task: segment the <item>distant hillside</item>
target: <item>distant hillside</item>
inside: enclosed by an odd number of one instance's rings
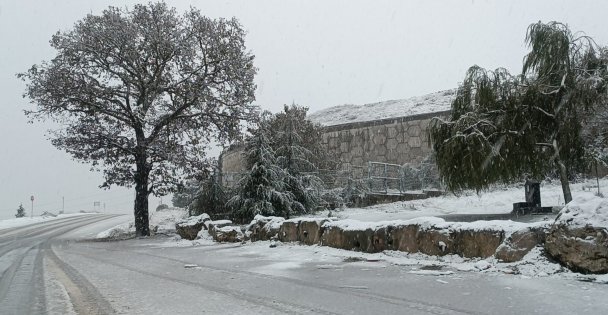
[[[355,122],[371,121],[375,120],[415,115],[420,114],[437,112],[449,110],[456,94],[456,89],[441,91],[425,95],[399,100],[393,100],[362,105],[341,105],[335,106],[315,112],[309,115],[309,119],[324,126],[329,126]]]

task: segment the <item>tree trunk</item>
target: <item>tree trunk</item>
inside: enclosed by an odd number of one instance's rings
[[[135,220],[136,236],[150,236],[148,209],[148,201],[149,189],[148,185],[149,177],[149,168],[146,162],[146,156],[144,155],[137,158],[136,165],[137,165],[136,172],[134,177],[136,194],[134,205],[134,214]]]
[[[567,170],[563,162],[558,158],[556,162],[559,172],[560,179],[562,187],[565,203],[566,204],[572,201],[572,196],[569,184],[568,173],[567,175]]]

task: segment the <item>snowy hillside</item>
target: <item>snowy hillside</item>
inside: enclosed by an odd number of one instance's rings
[[[354,122],[359,122],[415,115],[449,110],[452,102],[456,94],[456,89],[451,90],[447,90],[401,100],[394,100],[368,104],[360,105],[341,105],[332,107],[315,112],[309,115],[309,119],[324,126],[336,125]]]

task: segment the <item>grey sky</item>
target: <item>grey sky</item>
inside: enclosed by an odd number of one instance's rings
[[[346,103],[358,104],[404,98],[456,87],[468,67],[474,64],[489,68],[501,66],[518,73],[525,50],[523,42],[527,26],[532,22],[556,20],[568,23],[572,30],[583,31],[602,45],[608,44],[608,2],[596,1],[349,1],[166,1],[182,11],[193,5],[210,17],[237,17],[248,31],[247,46],[256,55],[255,64],[259,68],[257,102],[262,108],[278,111],[284,103],[294,102],[311,107],[311,111]],[[0,219],[11,218],[20,202],[30,211],[29,195],[36,195],[35,211],[61,209],[61,196],[66,198],[66,211],[92,209],[94,200],[104,202],[108,211],[131,213],[133,194],[130,190],[119,188],[103,191],[97,188],[102,181],[100,174],[88,172],[89,167],[71,160],[69,156],[57,150],[45,139],[45,124],[28,124],[21,111],[29,105],[21,96],[24,86],[14,75],[35,63],[52,58],[53,52],[47,43],[54,32],[67,29],[88,13],[96,14],[109,5],[130,5],[136,1],[50,1],[0,0],[0,172]],[[159,200],[153,199],[151,205],[156,206]]]

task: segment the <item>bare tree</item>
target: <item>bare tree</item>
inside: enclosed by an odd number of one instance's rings
[[[148,194],[162,195],[170,192],[177,182],[208,168],[205,152],[211,141],[225,142],[239,135],[241,120],[253,118],[256,109],[251,105],[255,92],[253,57],[245,48],[244,40],[245,32],[237,20],[209,19],[193,8],[181,15],[163,3],[135,5],[132,10],[110,7],[99,15],[88,15],[74,25],[73,29],[55,34],[49,43],[57,52],[53,59],[31,67],[27,72],[17,75],[28,84],[24,94],[35,106],[25,114],[32,120],[51,120],[63,127],[51,132],[51,143],[81,161],[92,163],[92,169],[103,170],[105,181],[102,187],[135,185],[136,195],[134,207],[136,235],[149,235],[148,214]]]

